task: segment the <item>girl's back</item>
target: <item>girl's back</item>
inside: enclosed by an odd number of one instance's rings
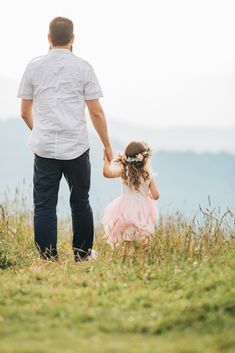
[[[110,178],[121,177],[122,181],[122,195],[114,200],[106,207],[102,221],[105,236],[109,244],[113,247],[121,241],[142,240],[151,235],[154,231],[157,218],[157,213],[154,201],[160,197],[155,183],[152,177],[148,162],[151,152],[147,146],[141,142],[131,142],[126,146],[123,156],[120,155],[116,161],[120,168],[117,170],[116,168],[112,169],[106,159],[104,163],[104,176]]]
[[[139,190],[136,190],[133,185],[131,186],[126,185],[126,183],[122,182],[122,194],[127,197],[129,197],[133,199],[142,199],[144,200],[149,199],[149,194],[150,188],[149,190],[150,184],[150,179],[145,180],[142,178],[141,177],[141,182],[139,188]]]

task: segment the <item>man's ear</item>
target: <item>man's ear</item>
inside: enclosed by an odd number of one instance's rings
[[[51,45],[51,34],[49,32],[47,38],[48,36],[48,41]]]
[[[73,34],[72,34],[70,43],[73,44],[74,42],[75,35]]]

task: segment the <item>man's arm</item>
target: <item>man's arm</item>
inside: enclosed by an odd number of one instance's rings
[[[31,131],[33,128],[33,100],[28,100],[22,99],[21,104],[21,116]]]
[[[113,154],[108,134],[106,121],[104,113],[100,103],[98,99],[94,99],[96,100],[86,100],[86,102],[91,120],[93,125],[99,136],[104,146],[104,152],[109,162],[113,159]]]

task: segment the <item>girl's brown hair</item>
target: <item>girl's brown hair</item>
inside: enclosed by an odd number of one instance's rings
[[[141,182],[142,177],[145,181],[149,179],[151,174],[147,162],[151,154],[151,150],[147,144],[143,142],[136,141],[132,141],[126,145],[124,151],[124,155],[119,155],[116,161],[122,168],[121,176],[125,184],[129,186],[134,186],[135,190],[139,190]]]

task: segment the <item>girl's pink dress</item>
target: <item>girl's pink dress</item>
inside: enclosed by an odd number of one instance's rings
[[[157,219],[157,210],[155,206],[154,200],[150,199],[148,194],[149,192],[149,188],[150,180],[145,181],[143,179],[138,192],[132,187],[128,187],[123,181],[122,186],[122,195],[111,202],[106,208],[101,223],[103,226],[104,234],[109,244],[113,247],[121,241],[124,240],[130,241],[131,240],[139,240],[144,239],[153,233]]]

